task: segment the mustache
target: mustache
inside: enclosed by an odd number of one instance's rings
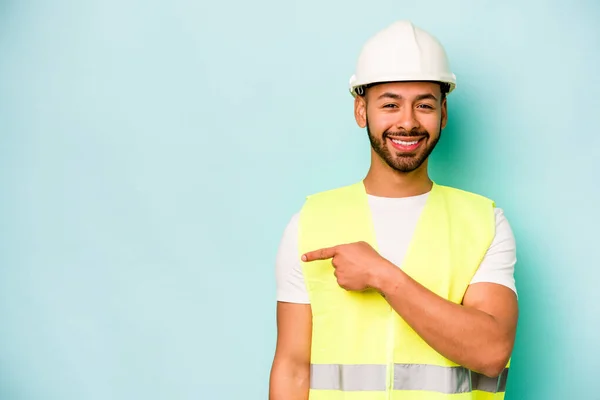
[[[413,129],[410,131],[395,131],[397,132],[389,131],[385,131],[383,135],[383,138],[392,137],[424,137],[428,138],[430,136],[428,132],[425,130]]]

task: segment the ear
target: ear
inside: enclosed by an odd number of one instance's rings
[[[366,109],[367,105],[364,96],[360,96],[356,95],[354,103],[354,109],[355,119],[357,123],[360,128],[365,128],[367,123],[366,113]]]
[[[442,106],[441,110],[442,112],[441,125],[441,129],[444,129],[447,123],[447,98],[444,98],[443,102],[442,100]]]

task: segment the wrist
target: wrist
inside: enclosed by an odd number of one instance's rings
[[[401,272],[399,268],[387,260],[383,260],[381,267],[375,269],[371,287],[379,292],[384,295],[393,291],[397,281],[397,276],[398,272]]]

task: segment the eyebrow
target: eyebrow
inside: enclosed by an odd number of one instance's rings
[[[390,98],[396,100],[401,100],[404,98],[400,95],[395,93],[389,92],[385,92],[378,97],[378,100],[385,98]],[[415,99],[417,101],[429,99],[436,101],[438,100],[437,97],[430,93],[425,93],[427,94],[422,94],[417,96]]]
[[[428,94],[422,94],[417,96],[416,99],[417,100],[423,100],[430,99],[436,101],[438,100],[436,96],[430,93],[426,93]]]
[[[389,98],[397,100],[401,100],[402,98],[403,97],[395,93],[389,92],[385,92],[379,96],[378,99],[379,100],[385,98]]]

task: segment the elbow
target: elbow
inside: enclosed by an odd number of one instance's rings
[[[490,363],[486,365],[485,365],[480,368],[480,373],[485,376],[491,378],[497,378],[501,375],[505,368],[506,364],[502,364],[496,363],[494,364]]]
[[[480,367],[478,372],[490,378],[498,378],[504,371],[510,358],[512,350],[512,344],[504,343],[497,346],[497,348],[488,353],[482,352],[486,356],[480,360]]]
[[[270,377],[270,392],[274,393],[272,398],[289,398],[289,392],[297,393],[308,392],[310,381],[310,364],[303,362],[297,362],[290,360],[285,360],[276,359],[272,367]],[[284,393],[284,396],[274,396],[275,393]]]
[[[310,366],[307,364],[299,366],[294,370],[293,375],[294,382],[297,387],[305,389],[309,388],[310,382]]]

